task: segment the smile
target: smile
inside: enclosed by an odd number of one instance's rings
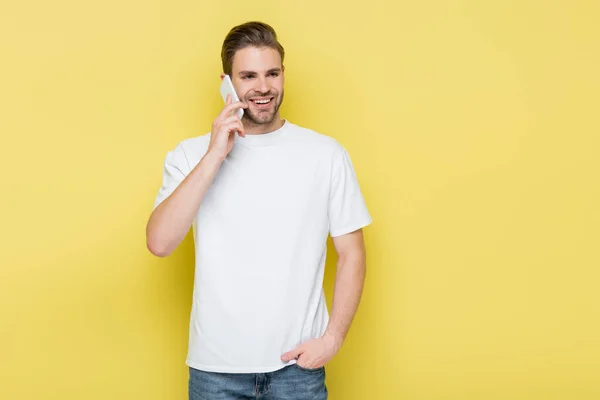
[[[254,103],[258,105],[262,105],[269,104],[273,98],[268,98],[270,99],[262,99],[250,100]]]

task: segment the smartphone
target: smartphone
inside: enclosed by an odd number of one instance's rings
[[[222,81],[220,88],[220,92],[224,102],[226,102],[228,94],[231,94],[232,103],[240,100],[235,90],[229,75],[225,75]],[[241,120],[244,112],[242,108],[235,109],[235,111],[240,119]]]

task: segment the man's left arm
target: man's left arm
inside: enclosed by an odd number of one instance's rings
[[[366,253],[363,236],[362,229],[350,233],[334,237],[333,241],[338,257],[337,268],[331,314],[327,328],[323,336],[319,338],[309,340],[282,356],[282,361],[287,362],[296,358],[299,365],[306,368],[319,368],[331,360],[340,349],[348,332],[359,304],[363,289],[366,272]]]

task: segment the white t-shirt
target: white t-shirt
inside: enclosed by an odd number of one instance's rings
[[[187,360],[187,366],[206,371],[234,373],[264,373],[277,370],[295,362],[282,363],[280,356],[308,339],[320,337],[326,329],[329,317],[322,285],[328,234],[333,237],[352,232],[371,223],[371,218],[366,206],[348,153],[335,139],[285,121],[281,128],[271,133],[236,138],[233,149],[222,164],[200,207],[193,224],[196,263]],[[180,142],[166,157],[162,184],[155,201],[154,208],[168,197],[197,164],[207,150],[211,133]]]

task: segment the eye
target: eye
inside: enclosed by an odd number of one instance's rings
[[[270,75],[272,77],[276,77],[280,74],[277,72],[271,72]]]
[[[253,76],[251,75],[246,75],[241,78],[244,80],[248,80],[253,78]]]

